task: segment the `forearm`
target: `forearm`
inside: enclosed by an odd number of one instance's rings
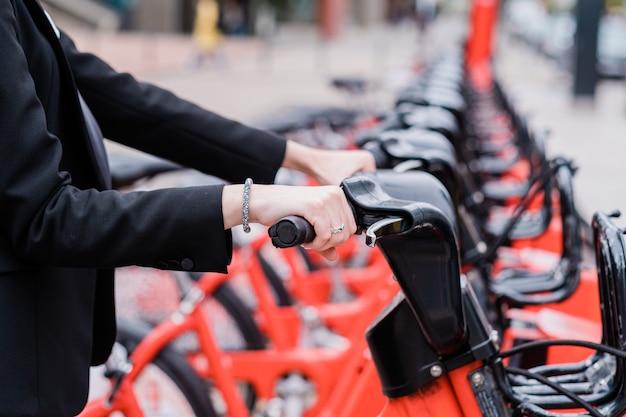
[[[252,177],[257,183],[272,183],[283,158],[285,150],[285,140],[270,132],[256,129],[205,109],[155,85],[140,82],[130,75],[116,72],[96,56],[77,51],[70,38],[63,34],[61,41],[73,71],[77,85],[97,119],[106,137],[114,141],[199,170],[234,183],[243,182],[245,178]]]
[[[79,190],[71,186],[65,186],[51,200],[43,210],[13,237],[16,254],[34,264],[55,266],[90,267],[114,267],[134,264],[169,269],[187,269],[224,272],[230,259],[230,233],[224,230],[220,206],[222,185],[209,186],[165,189],[143,192],[120,193],[116,191]]]
[[[342,180],[357,173],[372,171],[376,169],[374,157],[369,151],[359,150],[331,150],[312,148],[292,141],[288,141],[286,146],[285,155],[281,167],[297,170],[310,176],[321,184],[328,185],[339,185]]]

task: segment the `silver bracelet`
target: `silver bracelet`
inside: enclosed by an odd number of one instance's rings
[[[249,200],[250,188],[254,181],[250,178],[246,178],[244,185],[243,198],[242,217],[242,221],[243,231],[250,234],[251,229],[249,223]]]

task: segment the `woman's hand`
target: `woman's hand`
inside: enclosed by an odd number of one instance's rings
[[[269,227],[282,218],[291,215],[297,215],[305,218],[315,229],[316,239],[302,246],[315,250],[328,260],[334,260],[338,257],[335,248],[357,231],[354,217],[343,192],[338,186],[342,180],[357,173],[376,170],[374,157],[370,152],[361,150],[326,150],[313,148],[288,140],[282,167],[297,170],[313,178],[323,186],[294,186],[253,184],[250,189],[248,214],[250,223],[259,223]],[[224,187],[222,205],[225,229],[242,224],[243,185],[229,185]]]
[[[356,230],[354,216],[342,190],[337,186],[301,186],[263,185],[253,184],[250,189],[248,210],[250,223],[259,223],[269,227],[282,218],[289,215],[296,215],[304,217],[315,228],[316,238],[303,246],[317,251],[325,258],[332,261],[337,258],[335,247],[346,241]],[[224,187],[222,202],[225,229],[242,223],[242,207],[243,185],[229,185]]]
[[[368,151],[362,150],[328,150],[312,148],[292,141],[288,141],[282,167],[300,171],[312,177],[319,183],[323,185],[339,185],[343,179],[354,175],[360,172],[370,172],[376,169],[374,156]]]

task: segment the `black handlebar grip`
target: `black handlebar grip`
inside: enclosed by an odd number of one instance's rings
[[[278,248],[286,248],[295,246],[312,241],[315,237],[314,227],[305,218],[298,216],[288,216],[281,219],[269,228],[268,233],[274,246]]]

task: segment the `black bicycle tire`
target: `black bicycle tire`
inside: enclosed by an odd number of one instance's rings
[[[278,273],[268,260],[260,252],[256,254],[262,267],[265,277],[270,285],[277,303],[280,307],[290,306],[294,304],[293,299]]]
[[[208,395],[208,389],[206,384],[194,371],[183,356],[178,353],[170,346],[165,346],[152,361],[178,388],[197,417],[218,417]],[[130,354],[147,334],[150,330],[150,326],[141,322],[132,322],[128,320],[118,320],[117,342],[123,345]]]
[[[255,320],[252,311],[237,293],[237,291],[227,282],[221,282],[213,291],[210,296],[216,300],[224,309],[233,320],[240,332],[246,344],[244,350],[257,350],[264,349],[267,345],[267,341]],[[192,272],[188,274],[192,280],[197,281],[202,277],[202,273]]]
[[[245,350],[260,350],[265,348],[267,344],[264,336],[256,322],[251,311],[236,293],[232,286],[224,282],[213,291],[212,295],[222,306],[235,322],[246,344]]]

